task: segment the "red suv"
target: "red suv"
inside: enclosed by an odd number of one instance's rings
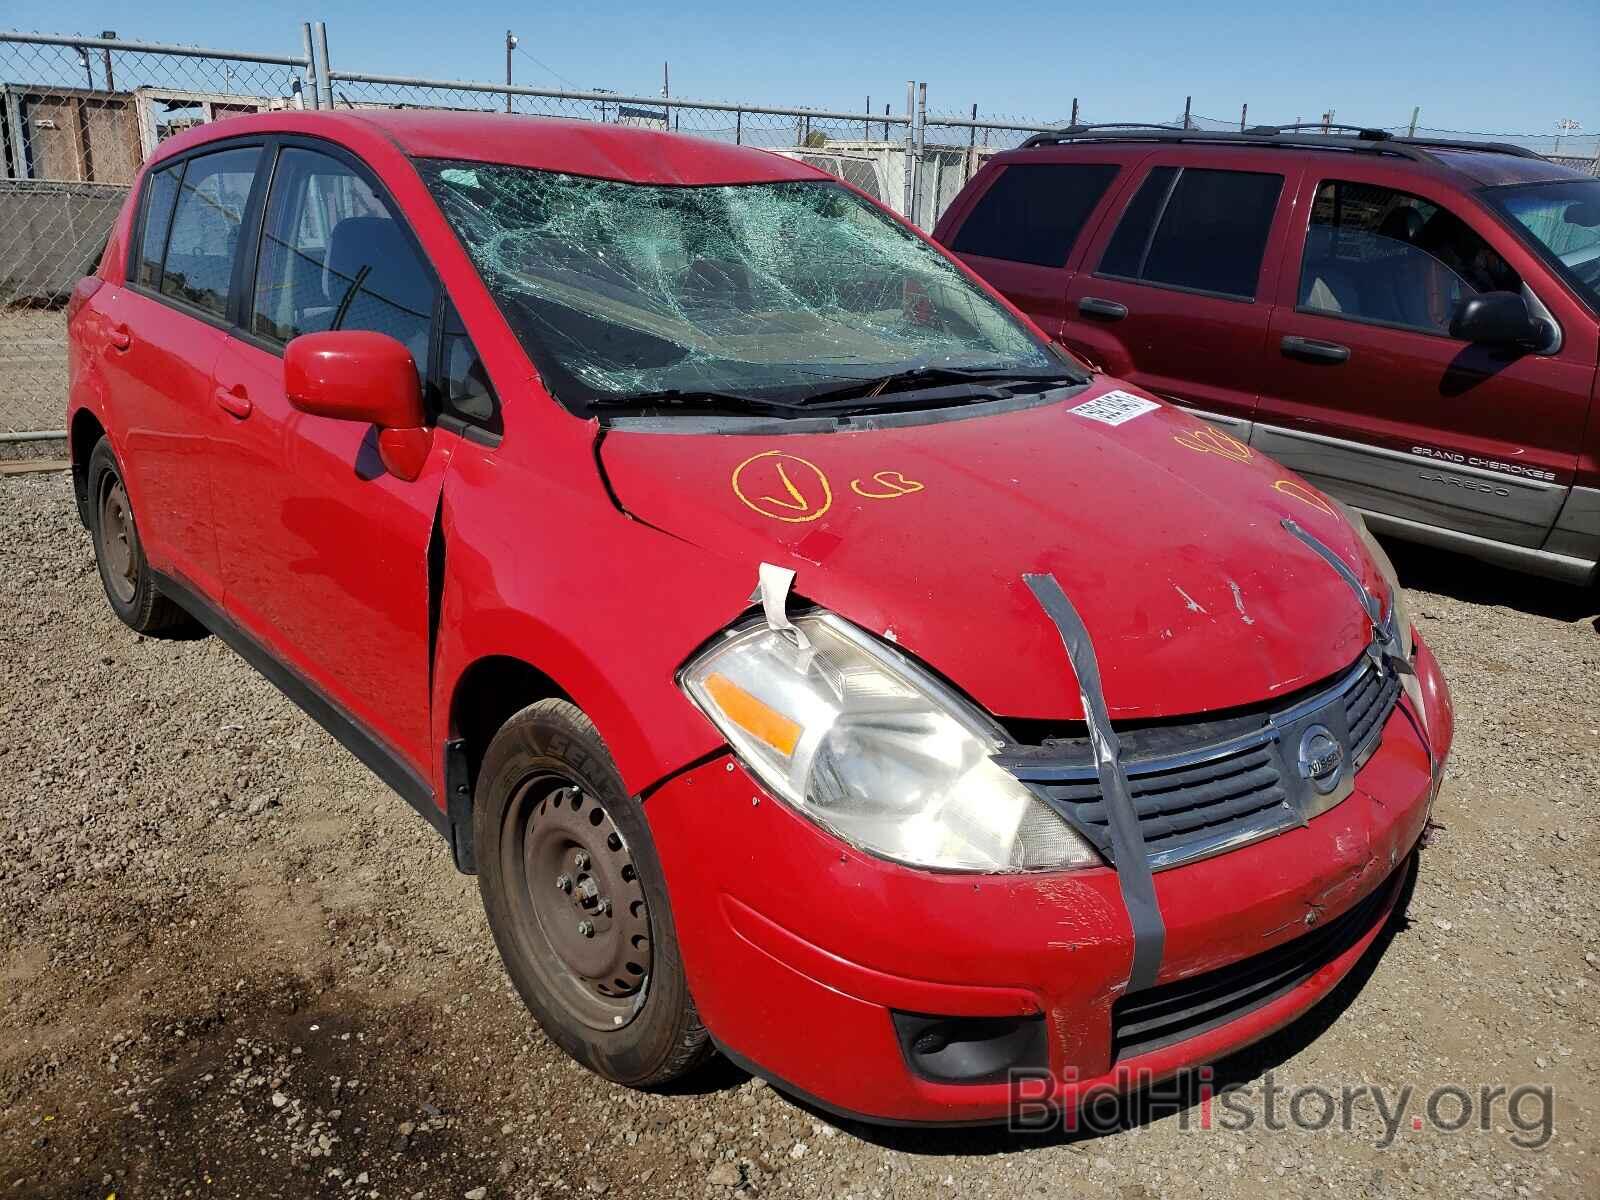
[[[190,131],[165,143],[143,170],[98,271],[72,302],[70,430],[77,493],[112,609],[138,631],[197,619],[235,647],[419,810],[477,879],[506,969],[550,1037],[603,1076],[637,1086],[672,1079],[715,1047],[818,1103],[874,1119],[1003,1120],[1021,1094],[1071,1108],[1090,1087],[1130,1087],[1258,1039],[1323,997],[1373,941],[1406,881],[1452,738],[1453,716],[1440,670],[1412,629],[1382,551],[1318,491],[1197,420],[1082,367],[936,245],[864,195],[808,166],[755,150],[630,128],[474,113],[264,113]]]
[[[1600,553],[1600,419],[1593,418],[1600,325],[1600,181],[1508,145],[1419,141],[1361,129],[1346,137],[1267,128],[1231,135],[1141,127],[1078,127],[994,157],[947,210],[934,235],[1065,345],[1120,376],[1198,414],[1352,505],[1377,532],[1451,548],[1514,568],[1580,584],[1594,580]]]

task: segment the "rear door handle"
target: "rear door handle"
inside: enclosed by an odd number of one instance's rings
[[[1080,314],[1089,315],[1112,321],[1121,320],[1128,316],[1129,310],[1125,305],[1114,301],[1088,296],[1084,296],[1078,303]]]
[[[1284,336],[1279,344],[1284,355],[1315,363],[1333,365],[1345,363],[1350,357],[1350,350],[1347,346],[1296,336]]]
[[[109,344],[118,351],[127,351],[131,346],[132,342],[131,335],[126,325],[117,325],[112,328],[108,335]]]
[[[218,405],[236,418],[243,419],[249,417],[254,408],[241,386],[231,391],[220,386],[215,389],[215,398]]]

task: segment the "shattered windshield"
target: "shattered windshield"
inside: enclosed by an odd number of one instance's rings
[[[851,191],[826,180],[692,187],[641,185],[503,165],[427,160],[418,167],[537,368],[559,400],[577,412],[663,397],[761,401],[793,407],[833,395],[876,395],[892,381],[1022,378],[1076,379],[1079,373],[964,277],[954,264]]]

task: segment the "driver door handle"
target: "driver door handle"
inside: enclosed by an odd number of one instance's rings
[[[250,416],[254,408],[241,384],[231,390],[218,386],[215,390],[215,399],[218,405],[236,418],[244,419]]]
[[[1114,322],[1128,317],[1129,311],[1125,305],[1109,300],[1085,295],[1077,304],[1081,314],[1094,316]]]
[[[1283,337],[1280,344],[1281,350],[1285,355],[1309,362],[1330,365],[1344,364],[1350,357],[1350,349],[1344,345],[1291,335]]]

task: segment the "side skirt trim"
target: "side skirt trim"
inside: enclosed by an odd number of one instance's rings
[[[162,591],[223,641],[413,807],[441,836],[450,841],[449,825],[428,782],[391,747],[233,621],[210,600],[182,580],[166,572],[152,571]]]

